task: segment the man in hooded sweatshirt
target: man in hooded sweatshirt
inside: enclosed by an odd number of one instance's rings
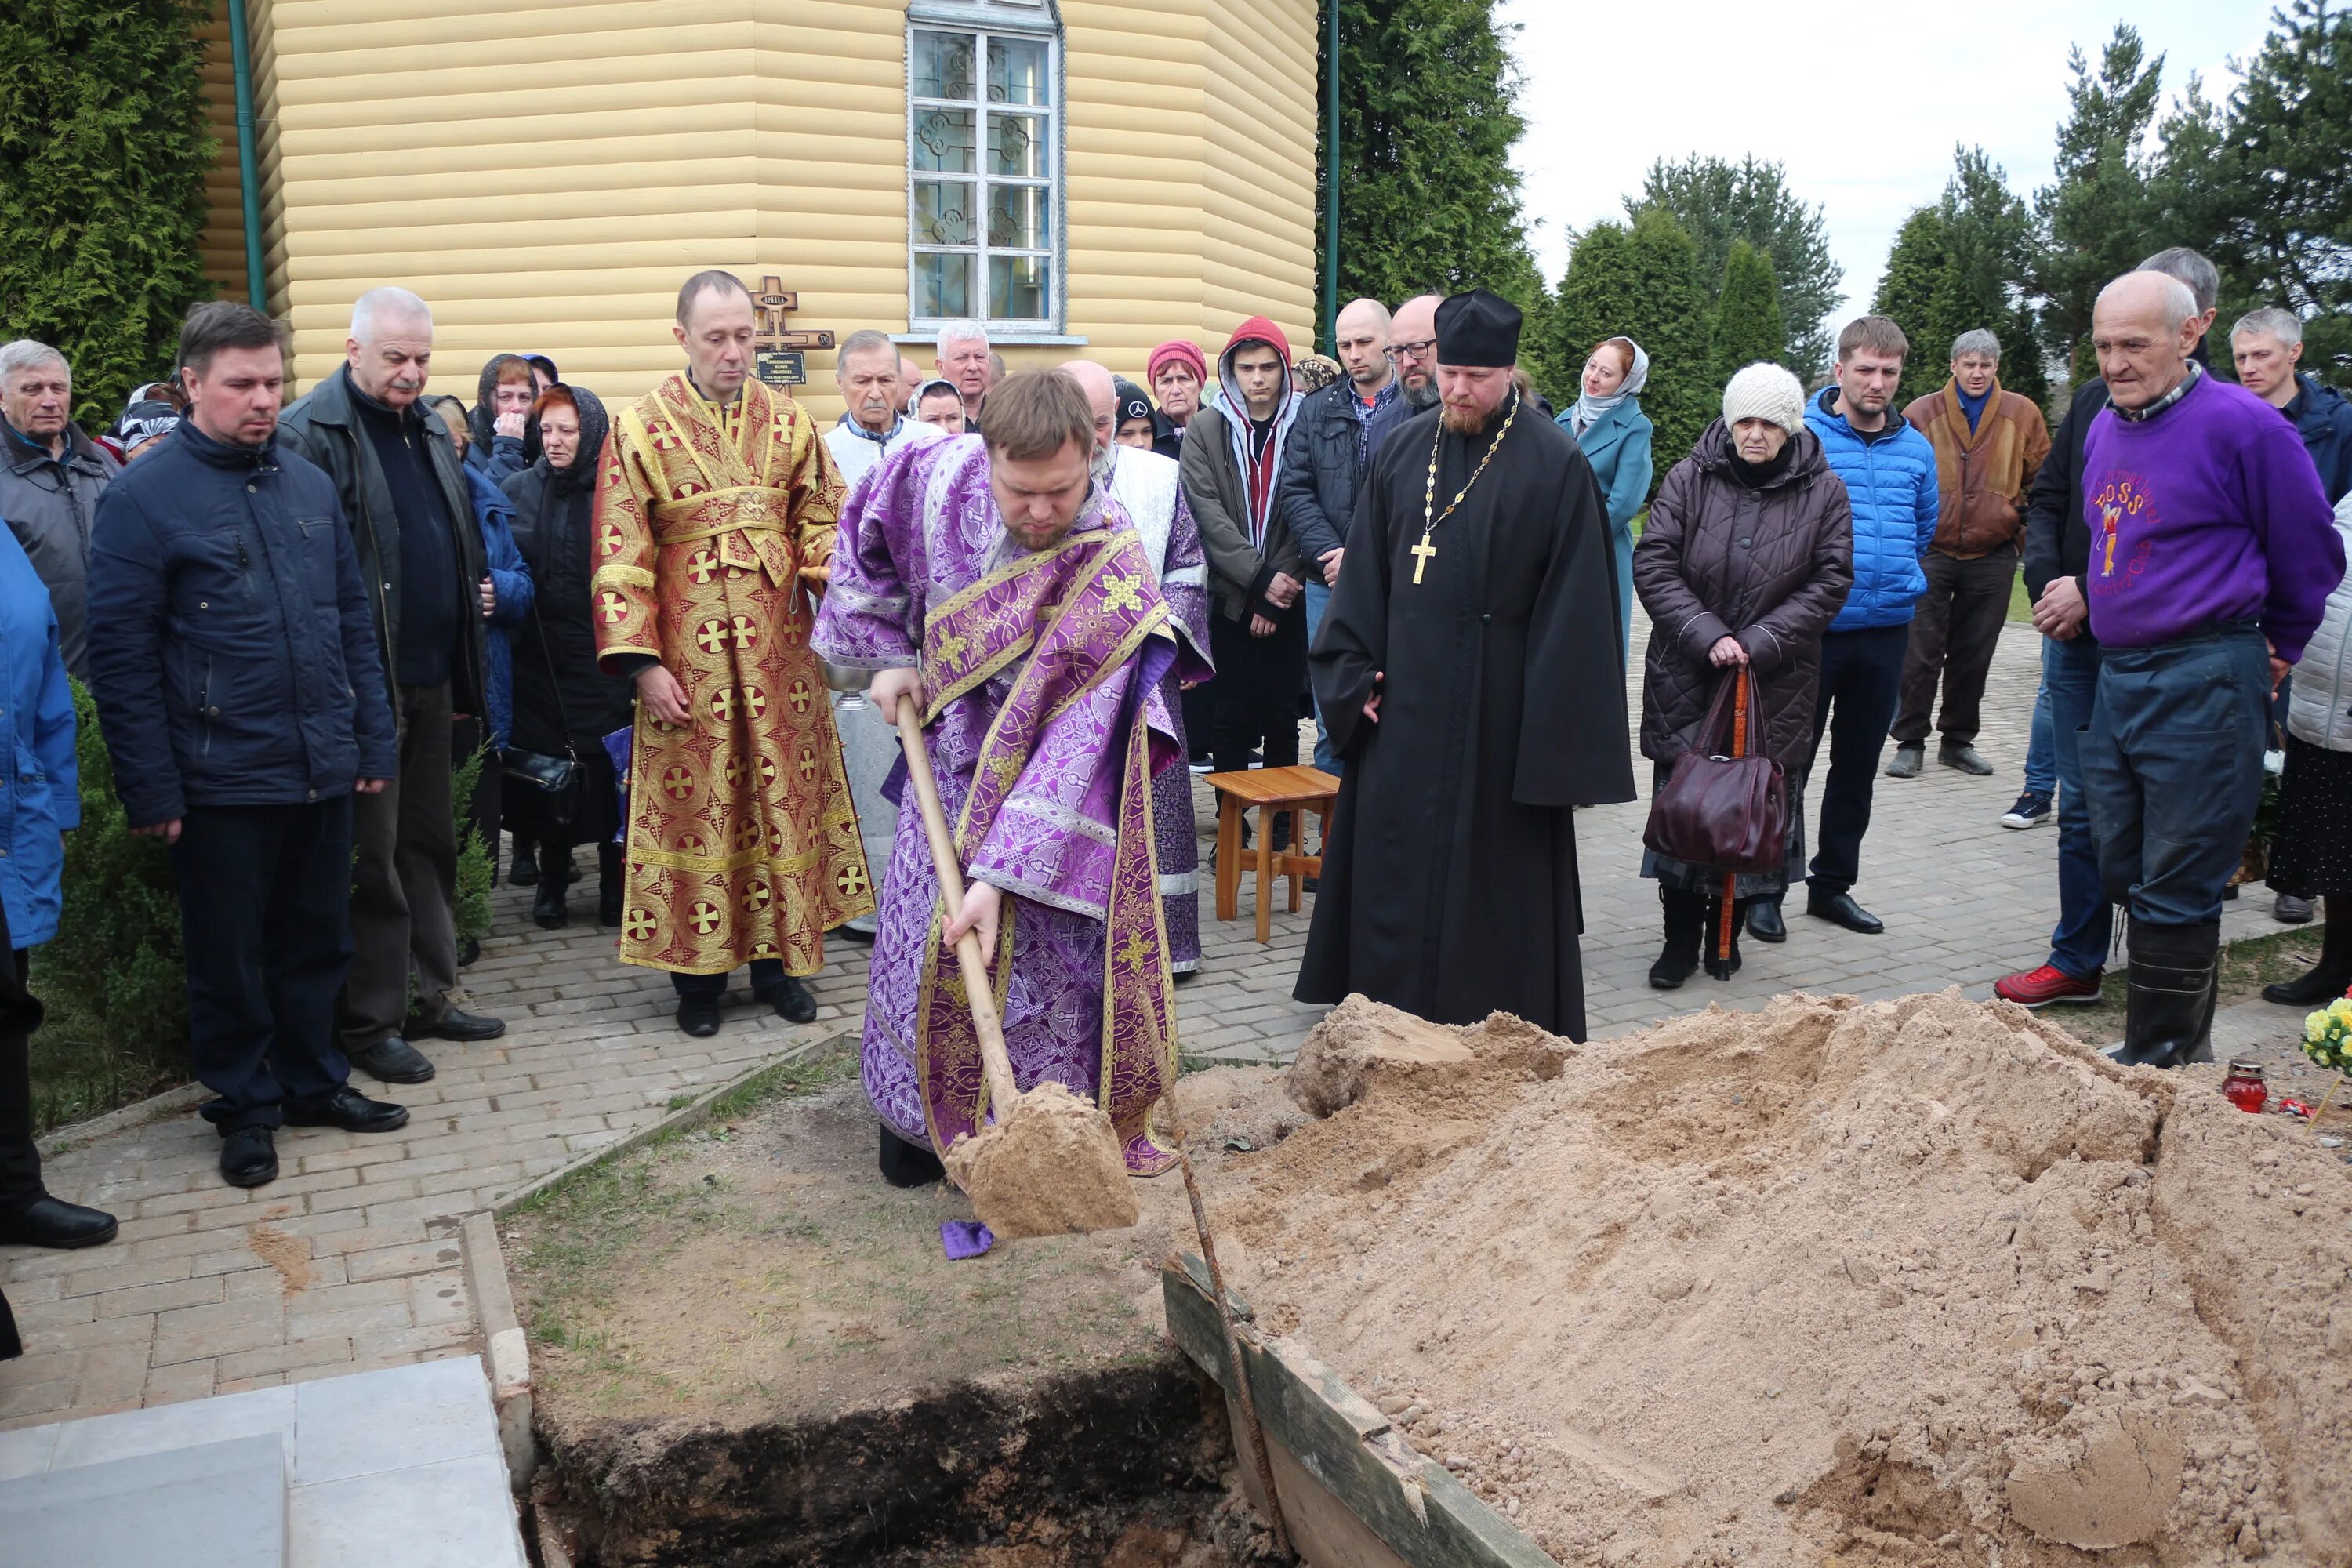
[[[1266,768],[1295,765],[1298,759],[1298,696],[1305,682],[1307,645],[1301,553],[1280,513],[1276,489],[1285,446],[1300,401],[1291,386],[1287,337],[1269,319],[1258,315],[1241,324],[1218,359],[1218,393],[1186,426],[1179,468],[1181,487],[1209,558],[1213,602],[1210,620],[1212,655],[1218,675],[1211,749],[1216,772],[1246,770],[1252,751],[1262,747]]]

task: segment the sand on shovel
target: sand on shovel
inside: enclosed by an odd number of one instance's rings
[[[942,1158],[949,1174],[971,1199],[976,1215],[1000,1240],[1130,1227],[1139,1223],[1139,1206],[1113,1129],[1103,1110],[1048,1080],[998,1108],[999,1121],[956,1141]]]

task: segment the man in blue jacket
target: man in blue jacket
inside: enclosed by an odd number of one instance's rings
[[[407,1123],[408,1110],[357,1093],[333,1035],[335,1000],[350,959],[353,795],[379,794],[398,767],[394,724],[356,553],[330,479],[275,440],[285,373],[278,325],[245,305],[214,300],[190,311],[178,358],[190,407],[166,445],[109,489],[97,511],[89,577],[92,622],[107,630],[91,647],[91,687],[130,827],[169,844],[182,909],[193,1066],[216,1097],[201,1109],[225,1139],[219,1168],[232,1185],[257,1186],[278,1174],[273,1133],[281,1124],[386,1132]]]
[[[1349,303],[1335,319],[1335,346],[1347,374],[1304,399],[1286,449],[1277,485],[1278,504],[1306,567],[1307,637],[1311,645],[1338,580],[1358,492],[1385,434],[1414,411],[1402,398],[1402,387],[1388,355],[1391,313],[1378,300],[1361,299]],[[1342,767],[1318,714],[1315,765],[1336,775]]]
[[[1849,492],[1853,521],[1853,585],[1823,639],[1812,749],[1830,732],[1830,762],[1808,884],[1807,912],[1858,933],[1878,934],[1885,924],[1853,898],[1882,748],[1896,713],[1912,618],[1927,583],[1921,562],[1937,531],[1940,506],[1933,446],[1891,407],[1907,353],[1907,340],[1893,321],[1870,315],[1850,322],[1839,335],[1834,381],[1807,406],[1806,422]],[[1748,931],[1760,941],[1784,941],[1785,924],[1778,903],[1759,900],[1750,907]],[[1809,754],[1804,771],[1789,782],[1791,793],[1801,792],[1812,760]],[[1806,868],[1793,858],[1788,872],[1791,886]]]

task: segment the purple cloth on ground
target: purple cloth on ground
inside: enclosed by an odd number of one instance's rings
[[[989,1227],[982,1222],[951,1220],[941,1223],[940,1235],[946,1258],[950,1261],[962,1260],[984,1255],[992,1248],[994,1237]]]

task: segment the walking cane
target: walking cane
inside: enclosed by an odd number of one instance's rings
[[[1748,726],[1750,676],[1747,665],[1737,667],[1732,742],[1730,754],[1735,760],[1748,755]],[[1717,933],[1717,962],[1727,963],[1730,954],[1735,916],[1737,873],[1727,872],[1724,879]]]

